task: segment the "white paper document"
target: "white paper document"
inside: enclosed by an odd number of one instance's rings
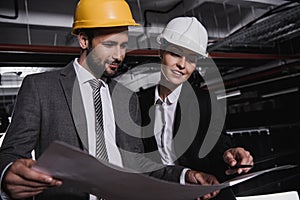
[[[150,177],[142,174],[125,172],[119,169],[115,166],[111,167],[100,162],[92,156],[71,146],[65,144],[61,142],[53,142],[37,161],[37,163],[34,167],[35,170],[45,173],[62,180],[64,184],[66,184],[84,192],[96,195],[109,200],[118,200],[122,199],[139,200],[164,200],[168,199],[177,200],[193,200],[200,196],[237,184],[262,174],[277,170],[288,169],[296,166],[294,165],[286,165],[243,175],[222,183],[210,186],[194,185],[182,185],[175,183],[168,182]]]
[[[271,194],[259,195],[250,196],[236,197],[237,200],[299,200],[299,196],[297,191],[291,191],[287,192],[275,193]]]

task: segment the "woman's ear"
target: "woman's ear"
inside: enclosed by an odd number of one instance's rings
[[[89,41],[87,35],[82,32],[80,32],[77,37],[78,37],[79,44],[82,50],[83,49],[87,49],[89,45]]]
[[[164,50],[160,49],[159,52],[159,56],[162,61],[163,58]]]

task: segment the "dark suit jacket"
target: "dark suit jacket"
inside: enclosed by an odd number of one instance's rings
[[[17,101],[15,105],[13,117],[2,146],[0,150],[0,173],[9,163],[21,158],[31,158],[31,150],[35,149],[36,159],[40,156],[50,143],[56,140],[62,141],[86,151],[88,148],[87,131],[84,111],[74,68],[72,62],[61,70],[26,76],[18,93]],[[75,189],[64,186],[58,188],[48,189],[35,199],[70,199],[74,200],[79,199],[88,199],[88,194],[82,193]],[[143,145],[140,139],[127,135],[116,123],[116,137],[117,145],[126,151],[135,152],[139,153],[143,151]],[[131,96],[128,108],[132,120],[138,124],[140,123],[140,113],[137,98],[131,94],[129,90],[123,87],[121,96],[130,93]],[[123,154],[121,153],[124,166],[131,168],[137,159]],[[115,117],[117,115],[122,118],[123,114],[128,118],[128,113],[120,113],[114,106]],[[108,83],[111,92],[115,89],[116,83],[112,81]],[[123,98],[117,99],[111,98],[114,105]]]
[[[224,178],[224,172],[226,168],[225,164],[222,158],[223,152],[231,146],[230,142],[222,133],[218,142],[210,153],[206,157],[199,159],[199,152],[203,141],[208,129],[211,118],[211,100],[208,91],[195,86],[190,87],[187,83],[183,84],[176,110],[175,117],[173,137],[176,141],[174,143],[175,151],[178,156],[178,158],[175,164],[190,168],[196,170],[202,171],[216,175],[218,179]],[[142,126],[147,128],[143,129],[145,152],[150,152],[157,151],[157,144],[153,134],[154,126],[154,107],[155,87],[151,87],[138,93],[141,108],[142,118]],[[153,158],[155,159],[159,159],[159,153]]]
[[[214,105],[219,106],[215,99],[211,99],[207,90],[203,90],[193,84],[192,87],[185,83],[182,88],[176,110],[173,135],[175,151],[179,158],[175,161],[174,171],[181,172],[183,167],[205,172],[215,175],[220,182],[227,179],[224,173],[227,167],[222,158],[224,151],[231,147],[231,141],[222,133],[217,143],[209,154],[203,158],[199,158],[199,152],[203,141],[207,133],[211,134],[215,134],[215,131],[220,131],[220,124],[212,124],[212,130],[209,126],[211,118],[211,102],[213,101]],[[151,87],[138,93],[141,108],[143,132],[145,152],[146,153],[152,152],[150,158],[160,162],[160,156],[157,150],[157,144],[153,134],[155,113],[154,107],[155,87]],[[229,187],[228,189],[224,189],[213,199],[218,200],[235,200],[235,196]],[[223,112],[218,107],[214,112]],[[218,113],[213,116],[218,117]]]

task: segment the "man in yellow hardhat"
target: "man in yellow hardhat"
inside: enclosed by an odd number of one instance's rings
[[[33,197],[37,200],[42,199],[64,199],[90,199],[95,197],[64,185],[61,181],[48,175],[37,172],[31,168],[35,163],[30,153],[34,150],[36,159],[41,155],[51,142],[58,140],[79,148],[95,156],[100,160],[104,160],[121,167],[133,164],[132,160],[124,158],[119,148],[138,153],[143,149],[142,143],[134,137],[127,135],[115,122],[115,111],[113,107],[114,100],[110,94],[116,83],[108,78],[113,76],[124,59],[128,43],[128,26],[138,26],[133,18],[129,7],[125,0],[81,0],[76,7],[72,33],[77,36],[81,51],[80,56],[61,70],[26,76],[21,86],[10,126],[8,130],[0,151],[1,198],[21,199]],[[139,122],[139,112],[136,98],[132,97],[129,107],[129,113],[133,121]],[[102,151],[98,149],[98,140],[104,151],[98,155]],[[123,93],[130,92],[124,88]]]

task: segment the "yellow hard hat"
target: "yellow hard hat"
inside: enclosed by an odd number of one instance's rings
[[[75,12],[73,25],[72,29],[72,33],[77,35],[76,30],[83,28],[90,28],[107,27],[130,26],[138,26],[141,24],[136,23],[132,16],[131,10],[125,0],[80,0],[77,5]]]

